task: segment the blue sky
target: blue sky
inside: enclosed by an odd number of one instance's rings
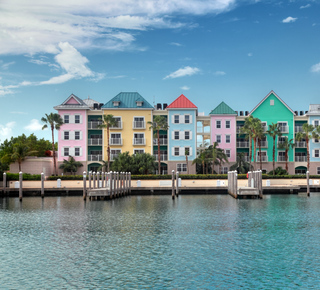
[[[252,110],[272,89],[294,110],[307,110],[310,103],[320,104],[320,1],[286,1],[214,0],[161,0],[155,1],[139,0],[92,0],[88,1],[68,0],[49,1],[45,0],[1,0],[0,7],[0,143],[12,136],[35,134],[40,138],[51,138],[50,132],[41,130],[41,118],[46,113],[55,112],[53,106],[60,104],[72,93],[81,98],[91,98],[104,103],[122,91],[137,91],[151,103],[170,103],[182,93],[198,106],[200,112],[207,114],[223,100],[235,110]]]

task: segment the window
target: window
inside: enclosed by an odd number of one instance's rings
[[[320,156],[319,151],[320,153],[320,150],[319,149],[315,149],[314,152],[314,156],[315,158],[319,158]]]
[[[75,140],[80,140],[80,131],[75,131]]]
[[[64,156],[69,156],[69,148],[65,147],[64,150],[64,154],[63,152]]]
[[[288,133],[288,129],[287,122],[278,122],[278,127],[279,125],[280,132],[284,133]]]
[[[134,117],[134,124],[133,128],[145,128],[145,126],[144,117]]]
[[[75,123],[78,124],[80,123],[80,115],[75,115]]]
[[[267,130],[267,122],[261,122],[261,124],[265,133]]]
[[[225,149],[225,153],[228,158],[232,157],[231,156],[231,150],[229,149]]]
[[[319,120],[314,120],[314,124],[315,128],[317,126],[319,126]]]
[[[143,105],[143,101],[136,101],[137,106],[141,107]]]
[[[118,107],[120,105],[120,101],[113,101],[113,105],[114,107]]]
[[[314,141],[314,143],[319,143],[319,139],[315,138]]]
[[[218,120],[216,122],[216,128],[219,129],[221,128],[221,122],[222,121]]]
[[[320,175],[320,167],[317,167],[317,175]]]
[[[80,148],[78,147],[76,147],[74,148],[75,152],[74,150],[74,156],[80,156]]]
[[[144,134],[142,133],[135,133],[134,136],[134,141],[133,145],[144,145],[145,143]]]
[[[174,131],[174,138],[175,140],[179,140],[179,138],[180,132],[178,131]]]
[[[190,123],[190,115],[185,115],[184,118],[185,116],[185,120],[184,120],[186,124],[189,123]]]
[[[267,152],[266,151],[262,151],[261,154],[261,155],[260,157],[260,152],[258,152],[258,155],[257,162],[260,162],[260,158],[262,162],[267,162],[268,160],[267,156]]]
[[[286,161],[285,155],[285,151],[279,151],[278,154],[278,162],[282,162]]]
[[[216,141],[217,143],[221,143],[221,135],[216,135]]]
[[[65,124],[69,123],[69,115],[64,115],[64,122]]]
[[[228,167],[222,167],[220,173],[221,174],[227,174],[228,172]]]
[[[226,128],[229,129],[230,129],[230,120],[226,120]]]
[[[185,131],[185,140],[189,140],[190,138],[190,132],[189,131]]]
[[[121,133],[111,133],[110,136],[110,145],[122,145],[122,142]]]
[[[122,127],[121,124],[121,117],[114,117],[116,124],[115,126],[111,126],[110,128],[121,128]]]
[[[110,160],[112,160],[112,161],[121,153],[121,149],[111,149],[110,152]]]
[[[190,147],[186,147],[184,148],[185,152],[185,156],[190,156]]]
[[[134,149],[133,154],[143,154],[144,153],[144,149]]]
[[[177,124],[179,123],[179,115],[174,115],[174,123]]]
[[[230,139],[231,139],[230,135],[226,135],[226,143],[230,143],[231,142]]]
[[[64,131],[64,140],[69,140],[69,131]]]
[[[174,147],[174,156],[179,156],[179,150],[180,152],[179,148],[180,147]]]
[[[185,163],[181,163],[177,164],[177,172],[187,172],[187,164]]]
[[[270,100],[270,106],[274,106],[274,100]]]

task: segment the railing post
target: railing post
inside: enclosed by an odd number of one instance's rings
[[[172,198],[174,201],[175,197],[175,187],[174,180],[175,176],[174,175],[175,171],[173,169],[172,171]]]
[[[41,197],[44,198],[44,174],[42,171],[41,176]]]
[[[86,171],[84,171],[83,174],[83,199],[86,200],[86,194],[87,196],[86,191]]]
[[[113,173],[111,170],[109,173],[109,181],[110,195],[110,199],[114,198],[113,197],[114,184],[113,183]]]
[[[19,200],[22,201],[23,195],[22,186],[23,186],[22,182],[23,184],[23,173],[21,172],[19,172]]]
[[[310,196],[310,191],[309,176],[309,171],[306,172],[307,182],[307,196]]]
[[[177,170],[176,175],[176,196],[180,195],[179,194],[179,173]]]
[[[92,177],[92,171],[89,171],[89,189],[93,188],[92,187],[92,179],[91,181]]]
[[[93,172],[93,189],[97,188],[96,187],[96,174],[97,173]]]
[[[131,172],[129,172],[129,194],[131,194]]]
[[[6,173],[3,173],[3,189],[5,195],[6,193]]]

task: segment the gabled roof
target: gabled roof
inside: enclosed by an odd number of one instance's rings
[[[153,106],[148,103],[139,93],[135,92],[121,92],[109,101],[104,105],[103,104],[102,109],[104,109],[109,108],[107,109],[115,108],[119,109],[123,108],[127,108],[148,109],[153,109]],[[141,106],[137,106],[137,101],[139,102],[143,102]],[[118,106],[114,106],[114,102],[120,102]]]
[[[90,108],[84,101],[73,94],[71,94],[62,104],[54,107],[54,109],[58,110],[61,109],[90,109]]]
[[[226,104],[223,102],[221,102],[217,107],[210,112],[210,115],[237,115],[237,113]]]
[[[250,115],[266,100],[272,93],[287,109],[291,112],[292,112],[293,115],[296,115],[294,111],[277,95],[272,89],[267,96],[260,101],[260,103],[248,114]]]
[[[180,96],[169,105],[168,104],[167,109],[179,108],[193,108],[197,109],[197,106],[196,106],[187,98],[182,94]]]
[[[88,106],[91,108],[95,107],[94,106],[94,104],[100,104],[99,102],[94,100],[89,97],[87,99],[83,99],[83,102]]]

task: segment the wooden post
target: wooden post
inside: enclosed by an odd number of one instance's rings
[[[310,196],[310,192],[309,177],[309,171],[306,172],[307,182],[307,196],[309,197]]]
[[[128,191],[128,178],[129,176],[127,171],[126,174],[126,184],[125,191],[125,195],[127,195]]]
[[[23,183],[22,185],[23,181],[23,173],[21,172],[19,172],[19,200],[22,201],[23,195],[22,187]]]
[[[176,171],[172,170],[172,198],[174,201],[175,197],[175,191],[174,180],[174,176],[175,178],[174,173]]]
[[[179,173],[177,170],[176,175],[176,196],[180,195],[179,194]]]
[[[236,196],[238,194],[237,189],[238,185],[237,184],[237,171],[234,171],[235,181],[234,185],[235,191]]]
[[[121,173],[117,172],[117,197],[121,196],[120,195],[120,174]]]
[[[129,194],[131,194],[131,172],[129,172]]]
[[[96,174],[97,173],[93,172],[93,189],[97,188],[96,187]]]
[[[114,184],[113,183],[113,173],[111,170],[109,173],[109,185],[110,195],[110,199],[114,198],[113,197]]]
[[[97,172],[97,188],[100,188],[100,172]]]
[[[41,198],[44,198],[44,174],[42,171],[41,176]]]
[[[83,174],[83,199],[86,200],[86,194],[87,196],[86,191],[86,171],[84,171]]]
[[[92,171],[89,171],[89,189],[93,188],[92,187],[91,179],[92,177]]]
[[[6,193],[6,173],[3,173],[3,189],[5,195]]]

